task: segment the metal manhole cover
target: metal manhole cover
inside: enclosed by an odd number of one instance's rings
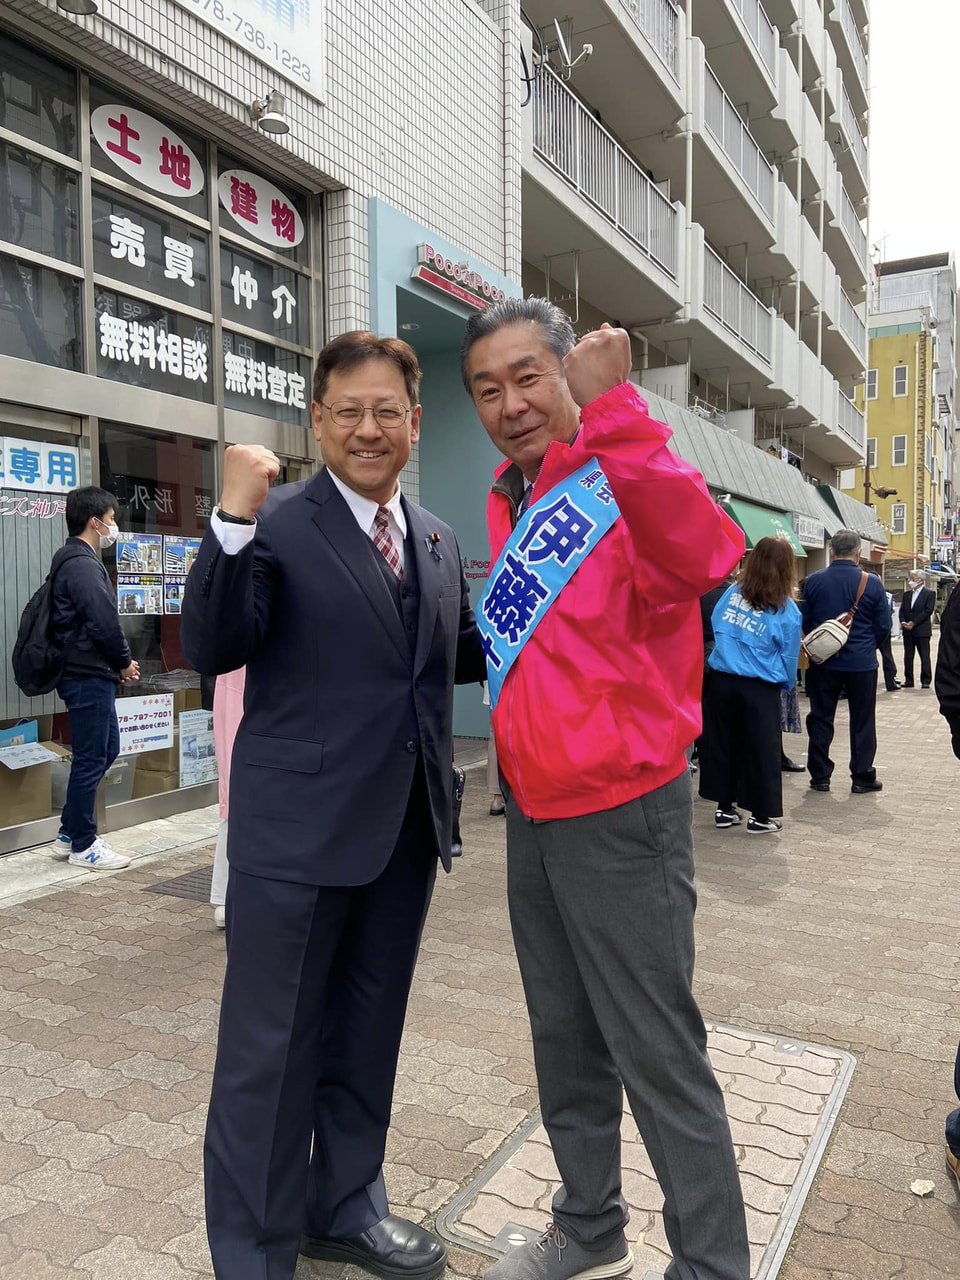
[[[146,891],[209,903],[213,870],[212,866],[195,870],[169,880],[146,886]]]
[[[751,1251],[751,1280],[772,1280],[777,1276],[826,1147],[855,1067],[855,1058],[842,1050],[719,1024],[708,1024],[708,1049],[723,1090],[741,1176]],[[437,1217],[437,1233],[448,1241],[496,1259],[545,1226],[559,1178],[546,1134],[536,1112]],[[635,1256],[632,1280],[663,1273],[671,1258],[663,1226],[659,1187],[629,1110],[625,1108],[622,1134],[623,1192],[631,1211],[628,1232]]]

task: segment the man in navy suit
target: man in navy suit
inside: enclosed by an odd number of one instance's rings
[[[921,687],[925,689],[930,687],[932,681],[931,656],[932,621],[936,606],[936,592],[924,586],[923,570],[913,569],[901,602],[899,613],[902,630],[904,650],[904,688],[914,688],[914,655],[919,654]]]
[[[428,1280],[445,1266],[445,1249],[435,1237],[389,1212],[381,1171],[400,1041],[419,940],[439,860],[450,868],[453,682],[482,681],[486,671],[453,531],[401,494],[397,480],[420,434],[419,369],[414,351],[398,339],[351,332],[331,342],[318,356],[311,418],[326,466],[309,481],[269,489],[280,468],[275,456],[261,447],[234,446],[226,451],[222,497],[189,578],[181,617],[184,652],[197,670],[211,675],[246,666],[245,712],[232,759],[226,914],[227,960],[216,1063],[205,1144],[206,1216],[217,1280],[291,1280],[299,1249],[310,1256],[358,1265],[388,1280]]]

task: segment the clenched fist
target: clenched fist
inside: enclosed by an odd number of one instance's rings
[[[226,513],[245,519],[252,519],[265,502],[270,484],[279,475],[280,463],[275,454],[262,446],[233,445],[226,449],[224,459],[224,480],[220,503]]]
[[[632,360],[630,340],[626,331],[605,323],[601,329],[585,335],[563,360],[566,381],[574,401],[582,408],[628,379]]]

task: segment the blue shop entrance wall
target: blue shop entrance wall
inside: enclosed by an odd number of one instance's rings
[[[421,395],[423,414],[419,451],[419,502],[456,531],[474,605],[487,576],[489,556],[485,517],[486,499],[494,469],[502,461],[480,424],[460,378],[459,355],[468,308],[410,278],[420,244],[428,243],[454,261],[467,261],[473,269],[511,295],[521,296],[521,287],[380,200],[369,201],[371,328],[380,335],[398,335],[416,349],[423,372]],[[483,737],[489,735],[489,714],[478,685],[457,688],[453,726],[457,735]]]

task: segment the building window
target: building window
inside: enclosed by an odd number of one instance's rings
[[[924,464],[927,471],[932,470],[932,441],[929,434],[925,434],[924,441]]]
[[[932,525],[930,504],[924,503],[924,536],[928,541],[931,537],[931,531]]]
[[[904,503],[896,503],[892,505],[891,527],[893,535],[902,535],[906,534],[907,511],[907,505]]]
[[[0,239],[26,250],[44,254],[76,265],[80,264],[80,180],[76,173],[60,165],[33,155],[21,146],[0,141]]]
[[[878,369],[868,369],[866,379],[866,400],[876,400],[878,397]]]
[[[893,374],[893,395],[896,399],[908,396],[908,367],[905,365],[899,365],[894,367]]]
[[[893,451],[892,462],[894,466],[903,466],[907,465],[907,435],[895,435],[893,438]]]
[[[877,440],[874,436],[867,439],[867,465],[872,470],[876,468],[877,464]]]
[[[78,132],[77,85],[76,73],[11,40],[0,38],[0,126],[51,149],[73,157],[77,155]]]
[[[55,272],[33,264],[0,255],[0,354],[75,371],[81,370],[81,331],[80,282],[72,276]]]

